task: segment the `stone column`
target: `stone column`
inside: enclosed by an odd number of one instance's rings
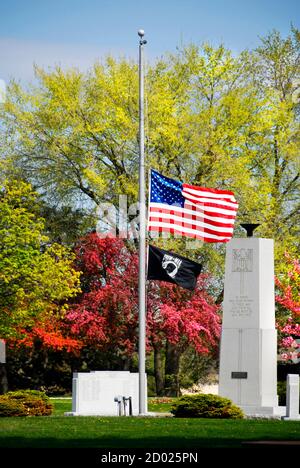
[[[286,401],[287,404],[286,409],[286,417],[283,419],[290,420],[300,420],[299,411],[299,374],[287,374]]]
[[[281,415],[283,410],[278,409],[277,386],[277,335],[275,327],[274,274],[273,239],[251,238],[234,238],[227,244],[226,257],[222,331],[220,355],[219,394],[230,399],[244,410],[247,415]]]

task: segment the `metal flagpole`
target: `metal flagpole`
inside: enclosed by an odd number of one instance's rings
[[[147,41],[143,39],[144,35],[144,31],[139,29],[138,34],[140,38],[139,43],[139,215],[140,219],[139,240],[139,415],[146,415],[146,407],[145,403],[146,399],[145,362],[146,354],[145,346],[146,324],[146,266],[145,262],[146,246],[146,214],[145,191],[145,175],[144,152],[144,78],[143,49]]]

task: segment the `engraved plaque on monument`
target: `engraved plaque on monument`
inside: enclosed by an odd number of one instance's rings
[[[248,372],[231,372],[231,378],[234,379],[247,379],[248,374],[246,373]]]

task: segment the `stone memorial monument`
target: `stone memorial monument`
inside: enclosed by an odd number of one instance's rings
[[[286,416],[282,419],[291,420],[300,420],[299,409],[299,374],[288,374],[287,379],[286,406]]]
[[[274,267],[273,248],[273,240],[261,238],[248,237],[246,238],[234,238],[227,244],[225,270],[225,279],[220,359],[219,384],[219,395],[229,398],[243,410],[247,415],[260,416],[279,416],[285,414],[285,407],[278,407],[277,388],[277,332],[275,327]],[[248,235],[252,235],[254,225],[249,225]]]
[[[138,399],[139,395],[138,388],[139,377],[138,373],[131,373],[128,371],[95,371],[91,372],[82,372],[73,374],[72,391],[72,411],[64,414],[68,416],[104,416],[139,415],[139,404]],[[147,412],[147,400],[146,398],[145,405]],[[148,391],[145,391],[146,396]]]

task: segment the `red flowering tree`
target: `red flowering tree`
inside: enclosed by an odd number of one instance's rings
[[[77,265],[82,272],[82,293],[76,303],[71,306],[66,316],[72,334],[80,339],[88,346],[92,346],[106,354],[108,364],[113,357],[119,359],[127,365],[136,348],[137,330],[137,257],[126,248],[122,240],[108,238],[100,239],[95,232],[83,238],[76,249]]]
[[[207,291],[208,279],[207,275],[200,275],[195,291],[191,292],[170,283],[162,282],[150,282],[148,290],[148,310],[147,319],[149,340],[154,351],[154,365],[157,393],[178,394],[179,390],[178,376],[181,356],[188,347],[193,347],[198,354],[208,354],[217,348],[220,334],[220,317],[218,313],[218,307]],[[162,370],[162,360],[165,352],[165,371]]]
[[[63,394],[70,389],[70,384],[72,380],[72,362],[79,360],[80,352],[84,344],[76,337],[71,337],[69,327],[65,324],[62,310],[55,314],[52,312],[45,312],[43,317],[40,316],[38,320],[30,327],[16,329],[16,336],[10,338],[7,342],[8,353],[7,354],[7,370],[10,389],[29,388],[45,390],[47,393],[58,394]]]
[[[279,332],[279,350],[281,355],[281,359],[285,361],[299,362],[300,354],[300,268],[300,261],[287,253],[286,252],[285,257],[286,270],[284,275],[279,278],[275,278],[276,290],[277,318],[277,328]]]
[[[77,302],[71,306],[67,316],[71,332],[87,345],[92,346],[106,353],[108,363],[112,356],[128,364],[137,350],[138,326],[138,260],[136,252],[127,248],[123,240],[110,238],[100,239],[95,232],[82,239],[76,250],[78,267],[82,272],[82,293]],[[175,384],[178,375],[180,356],[190,345],[199,353],[208,353],[217,346],[220,329],[218,308],[206,290],[207,279],[203,274],[198,282],[196,290],[192,293],[177,286],[167,283],[150,282],[148,290],[147,317],[147,352],[154,350],[156,381],[158,393],[162,392],[165,384],[162,371],[162,352],[166,352],[166,374],[175,376]]]
[[[11,338],[8,342],[8,346],[14,348],[19,348],[21,347],[34,348],[38,342],[39,347],[55,351],[65,351],[68,353],[78,354],[83,345],[78,339],[68,336],[69,332],[68,328],[61,317],[50,316],[52,317],[44,317],[28,330],[20,329],[19,334],[20,338]]]

